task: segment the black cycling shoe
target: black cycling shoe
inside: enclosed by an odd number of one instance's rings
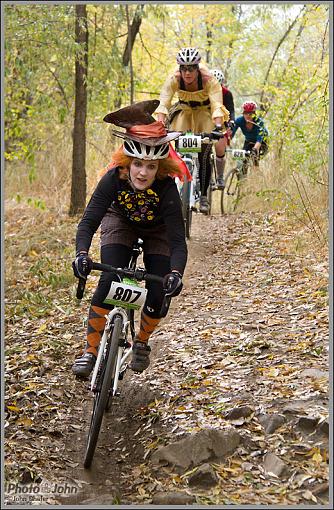
[[[147,343],[139,341],[135,341],[132,348],[132,358],[131,362],[129,366],[133,371],[138,372],[142,372],[149,366],[150,362],[149,356],[151,351],[150,347]]]
[[[206,196],[201,196],[200,199],[200,212],[206,214],[208,214],[209,210],[209,204],[208,200]]]
[[[219,190],[223,190],[225,187],[225,182],[223,178],[224,177],[218,177],[217,180],[217,187]]]
[[[72,371],[75,376],[78,377],[86,379],[88,378],[94,367],[96,361],[96,357],[94,354],[90,353],[86,353],[81,356],[81,357],[76,359],[75,362],[72,367]]]

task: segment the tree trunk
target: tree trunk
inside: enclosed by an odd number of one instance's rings
[[[210,26],[208,22],[206,22],[206,33],[207,43],[206,58],[206,62],[209,66],[211,63],[211,55],[212,37],[212,23]]]
[[[128,18],[127,22],[128,24],[128,29],[127,40],[123,54],[122,59],[123,66],[126,67],[131,63],[132,66],[132,50],[136,37],[139,32],[142,20],[142,14],[145,6],[141,4],[136,6],[135,13],[129,29],[129,16],[128,6],[126,6],[126,14]],[[122,101],[122,92],[123,91],[119,90],[116,98],[114,103],[116,109],[121,107]],[[133,102],[134,90],[133,92],[133,88],[130,92],[131,98],[131,103]],[[124,77],[120,77],[120,79]]]
[[[133,74],[132,53],[132,43],[130,38],[129,43],[129,50],[128,48],[129,58],[130,78],[130,104],[133,104],[134,100],[134,79]],[[132,33],[131,32],[130,22],[128,5],[126,5],[126,12],[127,22],[128,34]]]
[[[123,63],[124,67],[128,66],[129,64],[133,46],[137,35],[140,29],[141,24],[142,20],[142,16],[144,5],[137,5],[135,13],[131,24],[130,31],[128,32],[126,45],[123,54]]]
[[[68,215],[73,216],[84,211],[86,200],[86,170],[85,166],[86,160],[86,126],[87,104],[87,82],[88,60],[88,29],[86,5],[81,5],[77,4],[75,7],[76,14],[75,25],[75,40],[80,46],[76,53],[75,66],[75,106],[73,136],[72,169],[71,201]]]

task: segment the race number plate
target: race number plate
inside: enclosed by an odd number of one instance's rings
[[[179,137],[178,140],[178,152],[182,153],[201,152],[201,137],[190,133]]]
[[[127,308],[138,310],[142,307],[146,299],[147,289],[139,286],[135,282],[128,284],[129,280],[126,282],[117,282],[113,281],[110,287],[109,293],[103,303],[111,304],[117,306],[121,306]]]
[[[246,151],[238,149],[233,149],[232,152],[232,158],[237,159],[243,159],[245,157],[245,153]]]

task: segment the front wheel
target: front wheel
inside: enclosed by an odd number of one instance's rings
[[[222,205],[222,190],[217,188],[214,183],[210,183],[210,185],[208,188],[207,195],[209,206],[208,213],[206,214],[210,215],[223,214]]]
[[[87,443],[84,461],[84,468],[90,468],[95,451],[104,413],[108,404],[110,393],[115,375],[119,342],[122,330],[122,318],[118,316],[115,319],[113,325],[112,330],[107,342],[106,355],[101,364],[101,372],[98,383],[98,389],[94,396],[94,400],[93,409]]]
[[[221,196],[221,210],[222,214],[229,214],[234,212],[239,200],[240,196],[240,182],[238,169],[234,168],[229,171],[226,176],[225,181],[225,187],[222,191]]]

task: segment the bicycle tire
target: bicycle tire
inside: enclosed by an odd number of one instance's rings
[[[212,186],[210,182],[207,192],[208,206],[208,210],[206,214],[208,216],[212,215],[211,214],[212,206]]]
[[[131,338],[133,343],[135,335],[134,314],[134,311],[135,310],[131,309],[127,311],[128,318],[129,320],[130,332]],[[106,412],[109,411],[113,397],[112,392],[109,392],[109,394],[105,410]],[[128,333],[128,329],[127,327],[126,337],[125,341],[127,342]],[[135,265],[131,268],[135,270]],[[119,373],[119,380],[121,379]],[[122,354],[123,355],[124,353],[124,349]],[[128,267],[131,267],[131,263],[130,266]]]
[[[220,210],[222,216],[224,213],[224,199],[223,201],[224,189],[226,188],[224,188],[220,190]]]
[[[119,341],[122,329],[122,318],[116,315],[113,325],[112,331],[108,339],[109,345],[109,352],[107,358],[106,366],[104,368],[103,378],[100,390],[95,395],[92,415],[88,434],[87,443],[84,461],[84,467],[88,469],[91,465],[95,451],[102,422],[103,416],[107,406],[114,377],[114,374],[116,366]]]
[[[214,205],[218,202],[214,199],[218,197],[217,196],[214,192],[218,191],[217,184],[217,173],[216,158],[215,153],[211,150],[210,158],[211,172],[211,176],[210,183],[208,189],[208,194],[209,210],[208,215],[212,215],[215,208]]]
[[[212,216],[218,214],[223,214],[222,205],[222,190],[215,187],[214,188],[212,183],[210,183],[207,194],[208,202],[209,203],[208,216]]]
[[[235,167],[229,171],[226,175],[225,182],[225,187],[222,191],[221,198],[221,210],[222,214],[230,214],[234,212],[239,200],[240,194],[240,181],[238,169]]]
[[[183,184],[181,196],[182,208],[183,220],[184,218],[185,232],[186,238],[189,239],[190,237],[192,218],[192,211],[190,205],[190,189],[191,183],[185,176]]]
[[[252,165],[252,161],[248,158],[243,162],[242,169],[242,178],[246,178],[249,171]]]

